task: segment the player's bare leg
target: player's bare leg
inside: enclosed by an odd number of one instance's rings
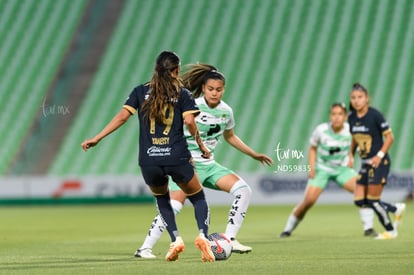
[[[289,237],[293,231],[304,217],[309,209],[315,204],[323,190],[319,187],[308,185],[306,188],[304,197],[302,201],[295,207],[293,211],[290,215],[285,226],[284,231],[280,234],[280,238]]]

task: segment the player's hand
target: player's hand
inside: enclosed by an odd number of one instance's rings
[[[267,156],[267,155],[262,154],[258,154],[252,157],[254,158],[254,159],[261,162],[263,165],[267,165],[270,166],[274,163],[273,159]]]
[[[84,151],[86,151],[90,148],[96,146],[99,142],[99,140],[95,138],[91,138],[93,139],[88,139],[84,141],[81,145],[81,147],[82,147]]]
[[[200,145],[199,148],[202,154],[201,156],[206,159],[209,159],[211,155],[211,154],[209,150],[206,146],[202,145]]]
[[[382,159],[378,156],[373,156],[375,157],[372,157],[370,161],[371,165],[373,168],[377,168],[380,164]]]

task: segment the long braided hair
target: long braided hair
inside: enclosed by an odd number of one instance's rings
[[[177,71],[177,75],[173,75],[174,70],[178,70],[180,65],[180,58],[174,52],[168,51],[162,51],[157,58],[153,75],[149,83],[150,91],[147,98],[143,104],[141,110],[144,118],[156,119],[155,122],[162,123],[165,117],[167,108],[175,103],[179,96],[180,89],[183,85]]]
[[[186,72],[182,76],[182,80],[185,87],[192,92],[193,96],[197,98],[202,95],[202,87],[209,79],[222,80],[225,86],[225,78],[223,74],[217,70],[217,68],[211,65],[207,64],[203,64],[199,63],[200,64],[190,64],[186,66]]]

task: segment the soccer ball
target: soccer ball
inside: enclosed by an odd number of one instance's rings
[[[213,233],[208,236],[208,240],[210,241],[212,251],[215,257],[215,260],[225,260],[229,258],[231,256],[232,252],[232,244],[230,240],[222,233]]]

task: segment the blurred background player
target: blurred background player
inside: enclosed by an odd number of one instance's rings
[[[190,92],[182,87],[182,82],[179,76],[180,66],[180,59],[174,52],[164,51],[157,57],[153,76],[150,82],[138,86],[132,91],[122,109],[102,131],[92,139],[85,140],[81,145],[85,151],[98,144],[101,140],[124,124],[138,109],[139,128],[139,164],[145,181],[151,190],[155,197],[160,219],[169,232],[172,243],[165,257],[169,261],[174,261],[178,259],[180,253],[184,251],[184,243],[178,231],[173,210],[170,204],[168,185],[169,175],[173,179],[188,197],[194,207],[199,233],[195,240],[195,244],[202,253],[202,260],[211,262],[215,260],[207,237],[209,224],[209,209],[203,189],[194,171],[183,130],[184,122],[187,127],[188,134],[193,137],[202,158],[209,158],[210,152],[201,141],[194,117],[200,113]]]
[[[317,126],[312,134],[310,141],[309,156],[309,161],[310,169],[308,177],[309,177],[303,200],[294,208],[288,219],[285,227],[280,236],[282,238],[290,237],[292,232],[303,219],[308,210],[315,204],[320,195],[326,188],[330,180],[335,181],[340,187],[352,193],[355,191],[356,173],[349,165],[349,155],[352,138],[349,129],[349,124],[346,122],[347,116],[346,106],[342,103],[334,103],[330,109],[330,122],[323,123]],[[360,216],[363,224],[365,236],[376,236],[376,232],[373,228],[373,209],[360,207]]]
[[[390,169],[391,161],[388,152],[393,142],[393,135],[388,123],[379,111],[369,106],[369,99],[367,89],[359,83],[355,83],[352,88],[350,98],[350,104],[351,112],[349,116],[349,122],[352,135],[351,155],[353,156],[357,148],[361,158],[361,165],[354,195],[355,204],[360,207],[367,205],[371,207],[377,215],[380,222],[386,231],[378,235],[376,239],[392,239],[398,237],[397,228],[399,224],[401,216],[406,207],[404,203],[396,203],[395,205],[381,201],[382,192],[387,180]],[[389,212],[394,213],[395,216],[393,225],[389,216]]]
[[[185,135],[196,166],[196,170],[201,182],[205,187],[230,193],[235,197],[230,210],[225,234],[232,242],[234,253],[249,253],[253,249],[240,243],[235,239],[242,224],[248,208],[252,191],[248,184],[231,170],[217,163],[214,158],[214,151],[221,135],[231,145],[245,154],[266,165],[271,165],[274,161],[266,155],[257,153],[243,142],[233,131],[235,125],[232,108],[221,100],[225,90],[225,77],[213,66],[205,64],[192,64],[183,76],[183,80],[185,87],[192,91],[201,112],[196,120],[202,141],[211,152],[211,158],[207,159],[203,158],[201,153],[193,136],[186,130]],[[156,258],[152,253],[152,248],[160,237],[165,228],[158,215],[153,221],[145,240],[141,247],[136,251],[135,256],[145,258]],[[180,212],[187,196],[177,185],[170,181],[170,194],[172,206],[176,215]]]

